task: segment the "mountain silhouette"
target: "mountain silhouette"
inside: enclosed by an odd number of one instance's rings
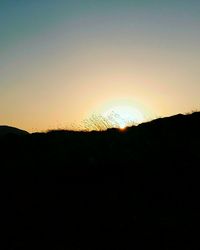
[[[0,169],[1,185],[1,217],[2,237],[5,241],[8,249],[35,249],[39,247],[45,249],[150,249],[200,249],[199,236],[200,212],[200,112],[185,115],[180,114],[170,117],[161,118],[129,128],[123,131],[116,129],[98,132],[52,131],[45,133],[35,133],[22,136],[0,138],[1,165]]]
[[[4,136],[9,134],[22,135],[28,134],[28,132],[24,130],[19,129],[14,127],[8,126],[0,126],[0,136]]]

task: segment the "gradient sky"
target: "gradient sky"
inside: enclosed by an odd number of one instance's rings
[[[0,0],[0,123],[18,127],[31,131],[51,129],[61,127],[79,126],[85,118],[96,112],[104,112],[112,106],[118,106],[122,103],[131,105],[141,112],[146,120],[157,117],[189,112],[195,109],[199,109],[200,101],[200,1],[194,0],[76,0]]]

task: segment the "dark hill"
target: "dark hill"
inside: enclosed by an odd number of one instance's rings
[[[6,126],[0,126],[0,136],[4,136],[12,134],[13,136],[13,134],[16,135],[24,135],[28,134],[28,132],[14,127]]]
[[[7,249],[35,249],[39,248],[48,249],[145,249],[199,249],[200,197],[200,113],[196,112],[189,115],[179,115],[155,120],[128,129],[122,132],[116,129],[100,132],[53,131],[46,133],[37,133],[14,137],[0,137],[1,167],[1,207],[3,208],[1,224],[4,232],[2,236],[7,245]]]

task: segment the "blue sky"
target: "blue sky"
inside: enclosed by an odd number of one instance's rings
[[[200,41],[200,2],[196,0],[176,0],[172,1],[152,0],[145,1],[93,0],[76,1],[52,0],[1,0],[0,5],[0,119],[0,124],[7,124],[24,128],[30,131],[66,126],[70,127],[72,123],[79,126],[84,119],[94,112],[99,112],[109,103],[117,106],[121,100],[135,106],[149,118],[187,112],[199,108],[200,79],[199,75]]]

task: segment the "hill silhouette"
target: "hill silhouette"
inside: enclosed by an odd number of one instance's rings
[[[23,135],[28,134],[28,132],[24,130],[19,129],[14,127],[8,126],[2,126],[4,125],[0,126],[0,136],[5,136],[13,134],[16,135]]]
[[[115,129],[99,132],[51,131],[47,133],[36,133],[13,137],[0,137],[1,165],[1,177],[2,191],[1,202],[3,210],[2,215],[3,237],[7,245],[7,249],[34,249],[38,248],[69,249],[150,249],[199,249],[200,196],[200,111],[187,115],[180,114],[170,117],[157,119],[122,131]]]

